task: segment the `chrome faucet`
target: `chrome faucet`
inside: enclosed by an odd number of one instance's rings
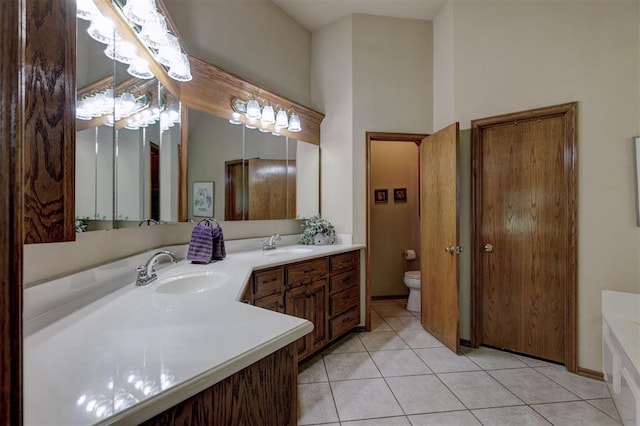
[[[277,248],[275,242],[281,240],[281,237],[277,234],[273,234],[267,239],[269,240],[263,240],[262,243],[263,245],[262,250],[272,250]]]
[[[173,264],[178,262],[176,255],[172,252],[167,250],[163,250],[156,253],[147,261],[145,265],[141,265],[136,268],[137,274],[136,286],[143,286],[148,284],[152,282],[157,279],[154,267],[160,257],[164,256],[168,256]]]

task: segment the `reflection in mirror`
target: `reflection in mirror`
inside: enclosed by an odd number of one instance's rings
[[[193,109],[188,109],[188,165],[187,170],[188,218],[198,218],[193,209],[193,188],[195,182],[213,182],[213,216],[219,218],[223,217],[227,220],[225,213],[225,180],[226,173],[225,166],[227,162],[239,161],[242,163],[243,153],[242,138],[243,127],[230,124],[227,120]],[[240,183],[238,204],[242,215],[242,183]],[[242,170],[240,166],[240,179],[242,179]]]
[[[113,91],[113,81],[112,77],[114,61],[106,57],[103,52],[104,46],[88,36],[89,22],[78,18],[76,51],[78,100],[89,99],[94,103],[92,110],[78,109],[76,124],[77,131],[76,150],[76,219],[80,221],[77,230],[81,231],[112,228],[113,209],[113,128],[103,125],[106,121],[102,115],[112,112],[113,102],[107,97],[90,95],[102,95]]]
[[[288,159],[295,159],[295,171],[296,175],[295,184],[295,207],[296,215],[293,217],[302,218],[307,218],[316,215],[320,215],[319,195],[320,183],[320,163],[319,146],[317,145],[298,140],[288,139]]]
[[[159,219],[164,222],[175,222],[178,220],[179,192],[180,154],[181,134],[181,106],[179,100],[172,94],[163,87],[160,88],[161,110],[159,117],[160,135],[160,142],[159,185],[160,189],[159,200]]]
[[[247,182],[243,218],[250,220],[284,219],[288,217],[295,217],[295,203],[292,204],[293,211],[287,212],[287,199],[295,195],[295,186],[291,184],[295,179],[295,174],[287,174],[287,158],[286,141],[283,136],[275,136],[268,133],[263,133],[256,129],[246,129],[244,141],[244,173]],[[291,161],[289,165],[295,168],[295,163]]]

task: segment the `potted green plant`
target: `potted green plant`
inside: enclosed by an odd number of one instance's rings
[[[334,227],[329,221],[318,216],[314,216],[304,219],[302,226],[305,228],[302,234],[300,241],[301,244],[312,245],[319,245],[334,244],[336,239],[336,235]]]

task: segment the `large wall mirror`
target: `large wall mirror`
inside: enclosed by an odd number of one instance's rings
[[[188,106],[208,104],[208,95],[187,95],[182,104],[178,92],[186,87],[179,84],[168,88],[163,85],[167,77],[153,74],[154,67],[139,67],[131,61],[132,53],[127,32],[116,26],[106,31],[88,20],[77,18],[77,82],[76,205],[77,231],[83,231],[149,225],[211,217],[221,220],[267,220],[309,217],[320,212],[319,197],[320,158],[318,145],[231,123],[227,119]],[[181,129],[182,108],[187,108],[187,129]],[[219,104],[214,111],[225,115]],[[195,80],[187,84],[202,85]],[[230,111],[231,102],[225,108]]]
[[[212,188],[210,213],[218,219],[227,221],[248,220],[294,219],[319,214],[319,147],[313,144],[233,124],[226,119],[190,108],[188,114],[188,217],[196,219],[207,216],[200,207],[198,191],[202,188]]]

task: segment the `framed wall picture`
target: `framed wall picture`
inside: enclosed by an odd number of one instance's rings
[[[214,182],[193,182],[193,216],[206,217],[214,217]]]
[[[388,203],[388,190],[386,189],[378,189],[374,190],[374,199],[376,204],[383,203]]]
[[[407,192],[406,188],[394,188],[393,192],[394,198],[394,203],[406,203],[407,201]]]

